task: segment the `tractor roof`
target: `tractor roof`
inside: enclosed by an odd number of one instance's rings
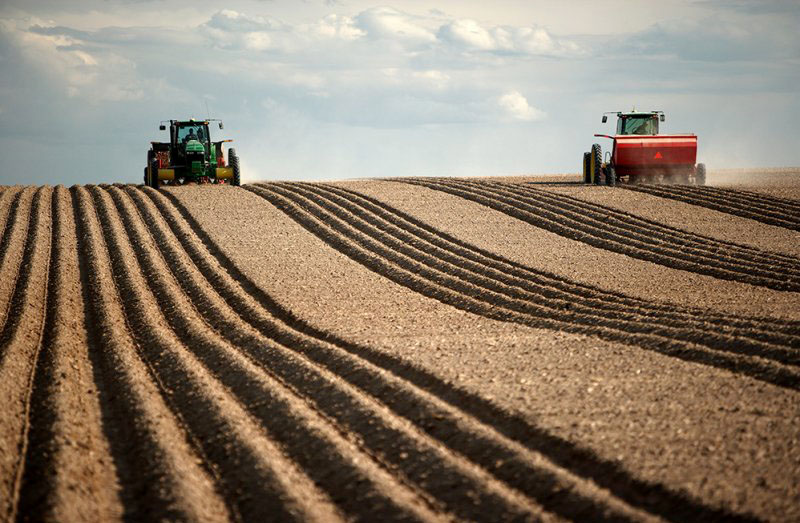
[[[660,115],[658,114],[663,114],[663,111],[652,111],[648,112],[634,111],[629,112],[618,112],[616,113],[618,117],[652,117]]]
[[[172,120],[171,122],[175,124],[180,126],[187,125],[196,125],[203,124],[208,125],[209,121],[207,120],[200,120],[191,119],[187,120]]]

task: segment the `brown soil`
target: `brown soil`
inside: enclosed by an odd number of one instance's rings
[[[800,178],[789,170],[744,176],[741,172],[710,173],[711,188],[696,191],[648,187],[639,191],[571,184],[576,177],[364,180],[323,184],[271,183],[240,188],[201,186],[155,190],[132,186],[1,188],[0,204],[0,392],[6,403],[0,423],[0,521],[25,520],[563,520],[796,520],[800,518],[800,278],[797,200]]]

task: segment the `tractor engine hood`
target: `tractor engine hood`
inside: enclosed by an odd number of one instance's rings
[[[191,140],[186,143],[185,149],[186,153],[204,153],[205,149],[202,143],[196,140]]]

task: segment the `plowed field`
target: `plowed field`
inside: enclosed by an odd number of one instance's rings
[[[260,183],[234,187],[190,186],[154,190],[140,186],[0,187],[0,520],[370,521],[645,520],[800,520],[800,199],[800,172],[788,170],[699,188],[675,186],[587,187],[563,178],[413,178],[315,183]]]

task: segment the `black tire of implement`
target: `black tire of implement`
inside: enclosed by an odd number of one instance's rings
[[[706,167],[704,163],[699,163],[696,168],[695,179],[695,185],[700,186],[704,186],[706,182]]]
[[[607,166],[605,171],[606,175],[605,181],[607,186],[616,186],[616,174],[615,169],[612,165]]]
[[[591,179],[589,170],[590,168],[590,153],[586,151],[583,155],[583,183],[587,184],[591,183]]]
[[[229,155],[229,159],[228,164],[233,170],[233,177],[232,186],[240,186],[240,171],[239,160],[234,148],[230,148],[228,153]]]
[[[159,189],[161,183],[159,178],[158,173],[159,164],[157,159],[153,158],[151,165],[151,186],[155,189]]]
[[[590,153],[591,178],[592,182],[596,185],[601,185],[602,165],[602,155],[601,146],[598,144],[593,144]]]
[[[154,151],[152,149],[147,152],[147,166],[145,169],[145,185],[149,187],[158,188],[158,164],[155,155]]]
[[[144,185],[149,187],[151,182],[150,181],[150,173],[152,162],[153,151],[149,150],[147,153],[146,165],[144,169]]]

